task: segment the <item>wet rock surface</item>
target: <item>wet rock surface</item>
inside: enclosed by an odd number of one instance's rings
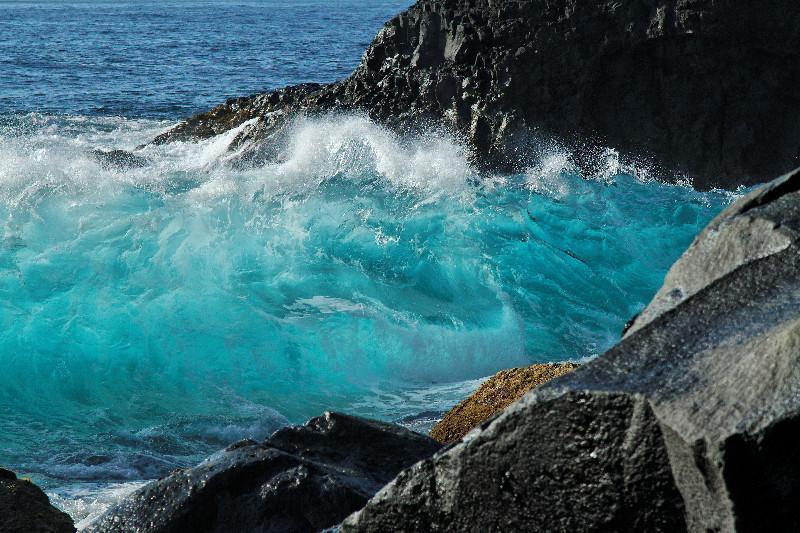
[[[0,468],[0,531],[7,533],[73,533],[75,530],[72,519],[66,514],[52,506],[46,494],[38,487],[30,481],[17,478],[16,474],[8,470]]]
[[[103,168],[121,170],[144,167],[148,164],[148,160],[131,152],[122,150],[93,150],[90,154]]]
[[[465,139],[474,150],[475,162],[495,170],[515,171],[526,167],[552,138],[576,152],[579,165],[589,172],[597,160],[598,146],[610,146],[649,165],[653,174],[671,178],[685,172],[700,188],[759,183],[794,167],[800,155],[800,127],[794,119],[799,102],[795,88],[800,78],[800,10],[792,0],[765,1],[633,0],[580,2],[576,0],[422,0],[387,23],[364,54],[361,64],[348,79],[329,85],[304,85],[229,101],[211,111],[192,118],[159,137],[156,142],[208,137],[257,119],[236,137],[230,148],[242,151],[242,165],[280,159],[282,132],[293,115],[344,110],[365,112],[378,122],[400,131],[443,126]]]
[[[566,376],[535,389],[460,442],[403,472],[342,526],[345,531],[384,531],[402,525],[403,531],[493,530],[546,531],[792,531],[800,528],[800,514],[794,504],[800,496],[800,462],[794,444],[800,434],[800,246],[800,172],[794,172],[738,201],[711,223],[672,270],[665,284],[666,293],[681,294],[664,305],[657,296],[650,311],[639,316],[623,340],[606,354]]]
[[[437,442],[448,444],[464,437],[469,431],[495,414],[503,410],[533,388],[541,385],[555,378],[567,374],[579,366],[572,363],[555,363],[553,364],[537,364],[526,367],[503,370],[494,375],[481,385],[479,389],[450,410],[432,429],[431,435]]]
[[[96,532],[221,532],[225,531],[252,532],[318,531],[337,524],[350,513],[362,507],[369,498],[403,469],[433,454],[440,446],[433,440],[400,427],[334,413],[327,413],[301,426],[282,429],[264,442],[244,441],[232,445],[195,467],[174,472],[170,476],[145,486],[101,517],[89,530]]]

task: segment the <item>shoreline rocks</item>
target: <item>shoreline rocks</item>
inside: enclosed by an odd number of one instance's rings
[[[245,165],[279,160],[286,127],[296,115],[346,111],[364,112],[383,126],[403,132],[432,127],[450,130],[472,147],[475,164],[496,171],[517,171],[527,168],[551,139],[575,152],[578,165],[591,174],[601,148],[609,146],[650,168],[651,174],[669,179],[688,174],[697,188],[728,187],[757,184],[793,168],[800,160],[800,129],[793,119],[798,103],[793,90],[800,78],[799,44],[800,10],[789,0],[762,3],[727,0],[706,3],[693,0],[552,1],[422,0],[386,23],[364,54],[361,62],[349,78],[329,85],[308,84],[232,100],[208,112],[197,115],[158,137],[156,143],[204,138],[247,124],[230,145],[242,153],[235,163]]]
[[[800,463],[794,446],[800,430],[800,233],[800,169],[740,199],[710,224],[673,268],[665,284],[668,301],[657,296],[648,313],[641,314],[621,342],[605,354],[560,379],[539,387],[457,443],[400,474],[361,510],[344,521],[343,531],[383,531],[391,524],[402,524],[403,531],[481,530],[570,531],[792,531],[800,529],[800,514],[793,505],[800,495]]]
[[[38,487],[30,481],[17,478],[16,474],[0,467],[0,531],[7,533],[74,533],[75,529],[72,519],[65,513],[52,506],[46,494]]]
[[[202,532],[225,531],[251,532],[319,531],[336,525],[350,513],[362,507],[369,498],[404,468],[433,454],[440,446],[432,439],[397,426],[336,413],[326,413],[302,426],[282,428],[264,442],[244,441],[234,444],[194,467],[174,472],[167,477],[147,485],[107,512],[86,529],[91,532]]]
[[[573,363],[554,363],[552,364],[537,364],[526,367],[503,370],[494,375],[481,385],[478,390],[455,406],[435,425],[430,434],[433,439],[442,444],[448,444],[459,440],[472,429],[519,399],[532,389],[579,367]]]

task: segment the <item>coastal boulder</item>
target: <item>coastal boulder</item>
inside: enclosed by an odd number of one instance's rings
[[[672,269],[662,290],[618,345],[594,361],[533,391],[451,447],[401,473],[360,511],[344,521],[343,531],[690,531],[795,531],[800,529],[800,454],[797,447],[800,425],[800,170],[781,178],[739,200],[710,224]]]
[[[52,506],[46,494],[38,487],[28,480],[20,479],[11,471],[0,468],[0,531],[7,533],[73,533],[75,529],[72,519],[65,513]]]
[[[147,485],[110,510],[88,529],[94,532],[213,532],[234,531],[243,533],[252,532],[318,531],[337,524],[350,513],[362,507],[369,498],[404,468],[433,454],[440,446],[433,440],[400,427],[330,412],[310,420],[306,425],[281,429],[264,442],[244,441],[232,445],[193,468],[177,471],[165,478]]]

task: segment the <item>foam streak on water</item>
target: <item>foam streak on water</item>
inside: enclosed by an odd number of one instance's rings
[[[94,148],[133,148],[170,125],[155,121],[26,115],[4,118],[0,126],[0,435],[0,462],[29,473],[55,489],[80,481],[121,483],[155,477],[242,437],[262,438],[277,427],[332,409],[394,420],[421,412],[446,409],[481,377],[511,365],[591,358],[615,343],[625,321],[642,308],[660,284],[668,267],[731,195],[645,181],[623,173],[613,157],[599,178],[578,176],[565,152],[551,151],[524,176],[482,176],[473,171],[456,141],[441,136],[403,140],[356,115],[296,123],[284,162],[249,171],[233,171],[222,162],[229,135],[199,143],[181,143],[145,149],[146,167],[123,170],[103,167],[87,153]]]

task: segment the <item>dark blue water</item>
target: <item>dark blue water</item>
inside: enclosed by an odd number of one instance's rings
[[[201,2],[191,0],[166,2],[0,2],[0,394],[0,464],[32,476],[83,524],[126,491],[243,437],[262,438],[284,423],[298,423],[329,408],[393,421],[449,407],[496,370],[537,362],[590,359],[616,343],[623,324],[653,296],[667,270],[701,228],[736,195],[722,191],[696,192],[688,185],[667,185],[646,179],[646,169],[621,162],[613,149],[602,155],[597,175],[579,175],[568,152],[555,145],[540,147],[540,161],[518,176],[483,174],[470,167],[460,143],[444,134],[401,139],[361,116],[330,116],[295,123],[285,161],[241,172],[224,165],[232,133],[197,143],[178,143],[144,149],[149,165],[131,171],[102,168],[87,152],[96,148],[134,149],[185,116],[233,96],[304,81],[329,81],[348,75],[376,30],[403,2]]]
[[[362,53],[386,20],[412,3],[408,0],[324,0],[200,1],[195,0],[89,1],[0,1],[0,112],[19,111],[161,118],[181,117],[205,110],[228,98],[304,82],[331,82],[346,76],[355,67]]]

